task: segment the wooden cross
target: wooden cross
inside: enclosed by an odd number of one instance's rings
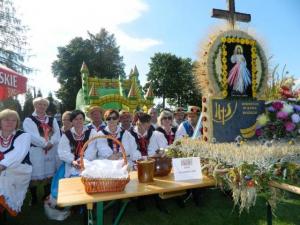
[[[232,27],[232,29],[234,29],[235,23],[235,21],[248,22],[252,21],[251,20],[251,16],[250,14],[240,13],[235,11],[235,1],[233,0],[227,0],[228,10],[214,9],[212,11],[212,17],[217,18],[225,19],[229,22]]]

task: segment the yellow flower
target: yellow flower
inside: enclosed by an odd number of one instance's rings
[[[226,42],[226,38],[224,37],[222,37],[221,40],[221,42]]]
[[[249,45],[250,43],[249,39],[246,39],[245,42],[245,44]]]
[[[243,44],[245,44],[245,39],[241,39],[240,43]]]

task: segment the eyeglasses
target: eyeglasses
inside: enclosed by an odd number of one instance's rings
[[[116,116],[110,116],[112,117],[108,117],[107,116],[106,121],[117,120],[118,120],[118,117]]]
[[[168,117],[163,117],[162,119],[168,120],[172,120],[172,117],[170,116]]]

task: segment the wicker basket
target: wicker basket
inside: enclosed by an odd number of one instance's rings
[[[130,180],[129,174],[127,178],[120,179],[114,178],[93,178],[81,177],[81,179],[85,187],[85,191],[90,194],[94,193],[113,192],[118,192],[123,191],[126,185]],[[81,171],[85,170],[84,169],[83,155],[89,143],[95,140],[95,139],[102,138],[110,139],[119,145],[121,149],[125,166],[127,163],[127,159],[125,150],[123,144],[117,139],[111,136],[107,135],[100,135],[92,138],[85,143],[81,150],[80,155],[80,159]]]

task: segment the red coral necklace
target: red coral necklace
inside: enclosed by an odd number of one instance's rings
[[[13,138],[14,135],[12,134],[10,135],[6,138],[1,135],[0,138],[0,142],[2,147],[5,148],[9,147]]]

